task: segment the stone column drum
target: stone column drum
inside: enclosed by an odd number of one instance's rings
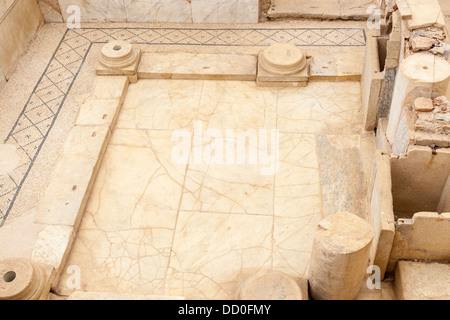
[[[45,299],[48,294],[49,289],[49,285],[46,273],[42,266],[33,262],[30,260],[19,258],[12,258],[0,262],[0,300],[40,300]]]
[[[370,249],[374,234],[370,224],[353,214],[346,212],[341,212],[330,216],[320,222],[315,234],[309,273],[310,294],[314,300],[351,300],[355,299],[360,289],[368,265]]]

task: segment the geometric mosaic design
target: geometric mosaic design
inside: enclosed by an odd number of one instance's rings
[[[68,29],[29,98],[20,115],[6,139],[4,143],[15,144],[21,156],[22,164],[11,173],[4,175],[0,175],[0,228],[4,224],[13,207],[19,193],[47,137],[55,122],[69,92],[82,66],[93,43],[106,43],[112,40],[125,40],[135,44],[176,45],[239,46],[268,46],[274,43],[287,42],[300,46],[331,46],[360,47],[366,44],[365,30],[361,28],[305,28],[271,29],[267,28],[255,29],[207,29],[191,28],[187,29],[169,28],[85,28],[81,29]]]

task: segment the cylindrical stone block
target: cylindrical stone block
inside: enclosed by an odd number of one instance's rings
[[[241,300],[308,300],[307,283],[305,283],[305,288],[303,288],[291,277],[281,272],[275,271],[266,271],[268,272],[259,273],[250,277],[241,285],[238,297]]]
[[[38,300],[43,296],[46,284],[46,280],[45,273],[40,266],[26,259],[14,258],[12,259],[8,259],[0,262],[0,300]]]
[[[444,59],[429,53],[418,53],[410,56],[401,62],[399,70],[395,82],[393,95],[386,134],[388,141],[393,144],[396,136],[402,114],[406,108],[412,107],[415,99],[420,97],[431,98],[433,99],[439,96],[445,95],[450,81],[450,64]]]
[[[330,216],[324,219],[320,222],[315,234],[309,273],[309,277],[310,293],[313,299],[320,300],[353,300],[357,296],[364,278],[368,264],[371,245],[374,235],[372,228],[367,222],[353,214],[346,212],[341,212]]]

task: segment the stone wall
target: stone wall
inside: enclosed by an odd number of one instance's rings
[[[0,88],[5,84],[12,74],[20,58],[27,48],[30,42],[34,37],[38,29],[43,23],[43,19],[36,0],[0,0],[0,84]]]
[[[257,23],[259,20],[259,0],[139,0],[122,2],[110,0],[59,0],[60,8],[65,22],[68,18],[67,9],[70,5],[76,5],[80,7],[81,11],[81,22],[163,22],[186,23]]]
[[[433,212],[419,212],[414,215],[413,219],[407,219],[399,220],[389,261],[387,272],[393,272],[398,261],[401,260],[418,260],[441,261],[450,261],[450,248],[448,245],[448,239],[450,232],[450,212],[440,214]]]
[[[429,147],[417,146],[410,146],[407,156],[392,157],[391,161],[393,201],[395,214],[400,218],[410,218],[417,212],[426,211],[433,212],[437,211],[450,173],[450,149],[446,148],[442,149],[438,149],[435,153]]]

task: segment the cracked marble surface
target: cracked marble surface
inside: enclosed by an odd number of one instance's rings
[[[93,292],[111,292],[179,296],[189,299],[233,299],[240,284],[247,277],[261,270],[278,270],[297,278],[307,275],[314,233],[319,221],[330,210],[342,208],[342,204],[326,197],[332,190],[339,189],[339,197],[349,197],[354,179],[365,179],[365,148],[362,142],[360,82],[321,83],[312,81],[306,88],[259,88],[252,82],[153,80],[141,80],[130,86],[96,181],[81,225],[66,267],[75,265],[81,268],[81,289]],[[190,142],[195,140],[194,128],[199,122],[204,132],[210,128],[223,133],[228,129],[279,130],[279,165],[275,175],[262,175],[257,164],[221,164],[207,159],[200,163],[195,162],[178,164],[172,161],[172,150],[175,143],[172,137],[173,130],[186,130]],[[58,289],[60,294],[69,294],[72,290],[66,286],[71,274],[63,273]],[[340,170],[353,179],[326,179]],[[191,144],[187,155],[191,160],[200,146]],[[211,144],[212,140],[202,143],[203,150]],[[363,205],[358,202],[360,211],[365,213]],[[248,141],[245,146],[255,147]]]

